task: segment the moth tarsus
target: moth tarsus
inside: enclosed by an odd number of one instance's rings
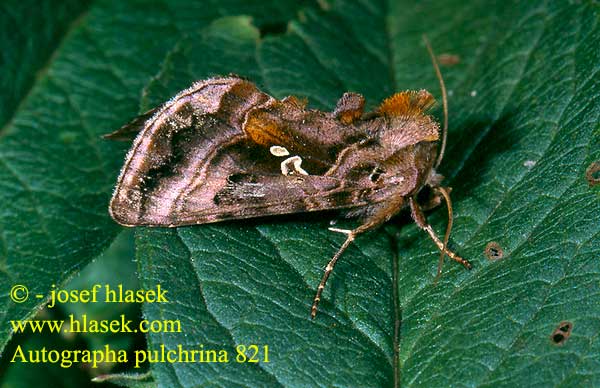
[[[355,238],[355,234],[353,230],[349,230],[334,228],[329,228],[330,231],[339,232],[347,235],[345,242],[341,245],[337,252],[329,262],[325,268],[322,279],[317,288],[316,294],[313,300],[313,303],[311,309],[311,319],[315,318],[323,290],[328,279],[337,261],[341,255]]]
[[[453,212],[451,199],[448,190],[442,187],[438,187],[434,190],[441,194],[446,203],[447,208],[448,212],[448,221],[444,237],[442,249],[440,251],[440,256],[438,264],[438,268],[435,281],[437,283],[441,274],[444,258],[446,254],[448,242],[452,227],[453,223]],[[464,261],[460,263],[464,265]],[[467,268],[470,269],[470,267]]]
[[[408,200],[410,201],[411,215],[416,224],[422,229],[427,232],[440,251],[441,255],[440,261],[443,260],[444,255],[448,255],[452,259],[463,265],[467,269],[473,268],[469,262],[448,249],[447,248],[447,244],[446,237],[442,243],[430,224],[428,224],[425,216],[417,202],[415,197],[412,197]],[[441,272],[441,264],[438,267],[438,276]],[[449,221],[449,226],[452,224]],[[448,235],[447,231],[446,235]]]
[[[399,92],[386,99],[372,112],[364,112],[364,97],[356,93],[344,93],[331,113],[306,108],[307,102],[292,96],[278,100],[262,92],[251,82],[238,76],[211,78],[194,84],[161,106],[149,111],[108,136],[114,139],[122,139],[137,134],[120,174],[109,208],[110,214],[118,223],[129,226],[175,227],[271,215],[337,209],[344,211],[347,217],[358,217],[362,224],[353,230],[330,229],[347,235],[346,239],[326,267],[311,309],[311,318],[315,317],[323,289],[338,259],[357,236],[386,222],[402,209],[409,207],[416,223],[427,232],[441,252],[438,275],[445,255],[469,268],[470,264],[447,248],[451,225],[451,219],[442,242],[425,219],[416,197],[423,187],[430,186],[433,196],[422,206],[427,209],[446,201],[450,218],[453,214],[448,189],[441,187],[442,178],[435,170],[443,155],[447,125],[447,99],[441,75],[430,46],[426,41],[442,90],[445,116],[441,150],[438,154],[439,125],[426,111],[435,103],[432,95],[425,90]]]

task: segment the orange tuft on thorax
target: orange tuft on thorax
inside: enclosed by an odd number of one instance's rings
[[[386,116],[415,116],[420,115],[433,106],[435,100],[429,92],[425,90],[421,90],[419,91],[406,91],[397,93],[384,100],[378,109],[379,113]]]

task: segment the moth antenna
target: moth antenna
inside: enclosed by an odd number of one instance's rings
[[[421,229],[425,230],[436,245],[437,245],[438,249],[455,261],[463,265],[466,268],[471,270],[472,266],[468,260],[462,258],[452,251],[446,248],[445,244],[440,240],[433,229],[431,225],[428,224],[426,219],[420,207],[416,201],[415,197],[410,197],[409,202],[411,211],[411,215],[415,222]]]
[[[442,100],[444,117],[442,137],[442,142],[439,154],[435,164],[435,169],[440,165],[444,155],[446,146],[448,126],[448,107],[447,94],[445,85],[440,69],[429,41],[425,34],[423,35],[423,39],[426,46],[436,73],[437,78],[438,78],[442,94]]]
[[[440,256],[438,264],[438,268],[436,278],[434,282],[437,283],[441,275],[442,268],[446,250],[450,235],[453,224],[453,212],[451,199],[449,193],[445,187],[439,187],[435,189],[440,192],[444,198],[447,206],[448,216],[448,221],[443,242],[443,248],[440,253]]]
[[[316,315],[319,302],[321,298],[322,292],[329,277],[337,261],[342,254],[356,237],[354,231],[335,228],[330,228],[330,230],[347,234],[347,237],[345,241],[333,257],[326,266],[325,271],[318,287],[311,309],[311,319],[314,319]]]

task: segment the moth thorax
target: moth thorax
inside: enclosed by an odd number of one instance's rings
[[[382,133],[380,133],[381,142],[387,145],[394,150],[399,150],[408,146],[423,142],[430,142],[439,140],[439,126],[430,116],[424,115],[419,116],[401,117],[395,117],[390,120],[389,127]]]

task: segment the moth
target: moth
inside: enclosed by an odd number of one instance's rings
[[[345,241],[327,265],[313,301],[310,318],[315,317],[323,289],[337,261],[356,236],[380,226],[404,208],[410,208],[412,217],[419,227],[427,232],[440,251],[438,277],[445,254],[469,269],[472,264],[447,248],[452,221],[452,208],[448,189],[441,185],[443,177],[436,172],[444,154],[448,116],[445,86],[430,45],[426,42],[443,94],[444,122],[439,153],[440,126],[427,112],[435,103],[433,96],[426,90],[399,92],[386,99],[373,111],[364,113],[365,98],[358,93],[348,92],[342,95],[332,112],[308,109],[307,102],[293,96],[278,100],[261,91],[251,82],[238,76],[216,77],[197,82],[162,105],[149,111],[106,137],[113,139],[127,139],[137,134],[123,166],[109,207],[110,214],[115,221],[126,226],[176,227],[263,216],[338,209],[347,217],[359,218],[361,224],[352,230],[329,228],[346,235]],[[423,212],[440,204],[443,199],[447,203],[449,219],[443,242],[427,222]],[[417,196],[426,186],[430,188],[430,197],[423,203],[418,203]]]

